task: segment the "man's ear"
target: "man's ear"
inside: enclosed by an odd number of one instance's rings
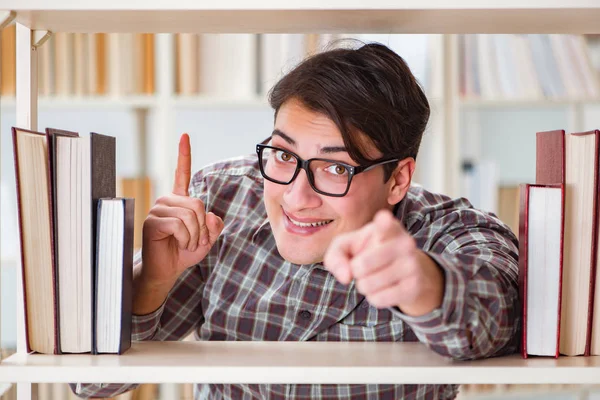
[[[415,160],[411,157],[407,157],[399,162],[392,174],[389,181],[388,204],[395,205],[403,199],[409,189],[416,164]]]

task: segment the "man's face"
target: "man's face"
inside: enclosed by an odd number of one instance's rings
[[[384,208],[391,209],[393,205],[388,204],[388,194],[393,180],[383,183],[384,169],[383,165],[354,176],[348,193],[343,197],[332,197],[319,194],[311,188],[305,170],[300,170],[295,180],[287,186],[264,180],[264,201],[267,213],[279,252],[284,259],[297,264],[308,264],[322,262],[325,253],[333,238],[342,233],[355,230],[370,222],[378,210]],[[309,110],[297,100],[289,100],[280,107],[275,123],[275,128],[270,145],[287,150],[306,160],[312,158],[326,158],[357,166],[346,151],[341,134],[334,122],[323,115]],[[368,155],[372,159],[381,158],[381,153],[372,146]],[[305,226],[309,223],[320,226]]]

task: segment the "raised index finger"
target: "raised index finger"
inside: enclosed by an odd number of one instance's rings
[[[179,144],[179,148],[177,164],[177,168],[175,174],[175,179],[173,191],[174,194],[183,196],[187,196],[191,177],[191,148],[188,134],[184,132],[181,136]]]

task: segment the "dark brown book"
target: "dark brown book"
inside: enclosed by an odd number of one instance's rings
[[[536,184],[557,184],[564,183],[565,179],[565,130],[555,130],[553,131],[537,132],[536,137]]]
[[[96,264],[96,287],[95,291],[97,308],[95,312],[95,337],[93,350],[94,354],[122,354],[131,347],[133,274],[134,209],[136,200],[130,198],[99,199],[97,214],[98,222]],[[114,296],[113,293],[119,293],[121,296]],[[115,241],[120,244],[115,246]]]
[[[92,280],[92,288],[97,288],[95,280],[97,275],[97,239],[98,203],[101,198],[112,198],[116,197],[116,140],[114,137],[95,133],[90,133],[92,161],[91,170],[92,212],[92,255],[93,259]],[[95,343],[96,319],[94,315],[97,308],[96,297],[94,294],[92,302],[92,352]]]
[[[522,341],[521,354],[524,359],[530,355],[559,357],[562,296],[563,251],[564,229],[564,185],[542,185],[520,184],[519,227],[519,291],[522,309]]]
[[[27,350],[47,354],[58,354],[57,315],[54,251],[53,224],[52,212],[53,208],[50,169],[50,163],[48,157],[48,136],[43,133],[12,127],[19,228],[19,235],[21,248],[22,286],[25,309],[25,325]]]

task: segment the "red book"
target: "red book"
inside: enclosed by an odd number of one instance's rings
[[[565,191],[563,184],[553,185],[543,185],[521,184],[520,189],[519,252],[519,293],[522,300],[522,343],[521,352],[524,359],[530,355],[559,357],[562,296],[563,246],[564,218],[563,208]]]
[[[560,184],[565,182],[565,130],[555,130],[553,131],[537,132],[536,137],[536,184],[546,185],[549,184]]]

